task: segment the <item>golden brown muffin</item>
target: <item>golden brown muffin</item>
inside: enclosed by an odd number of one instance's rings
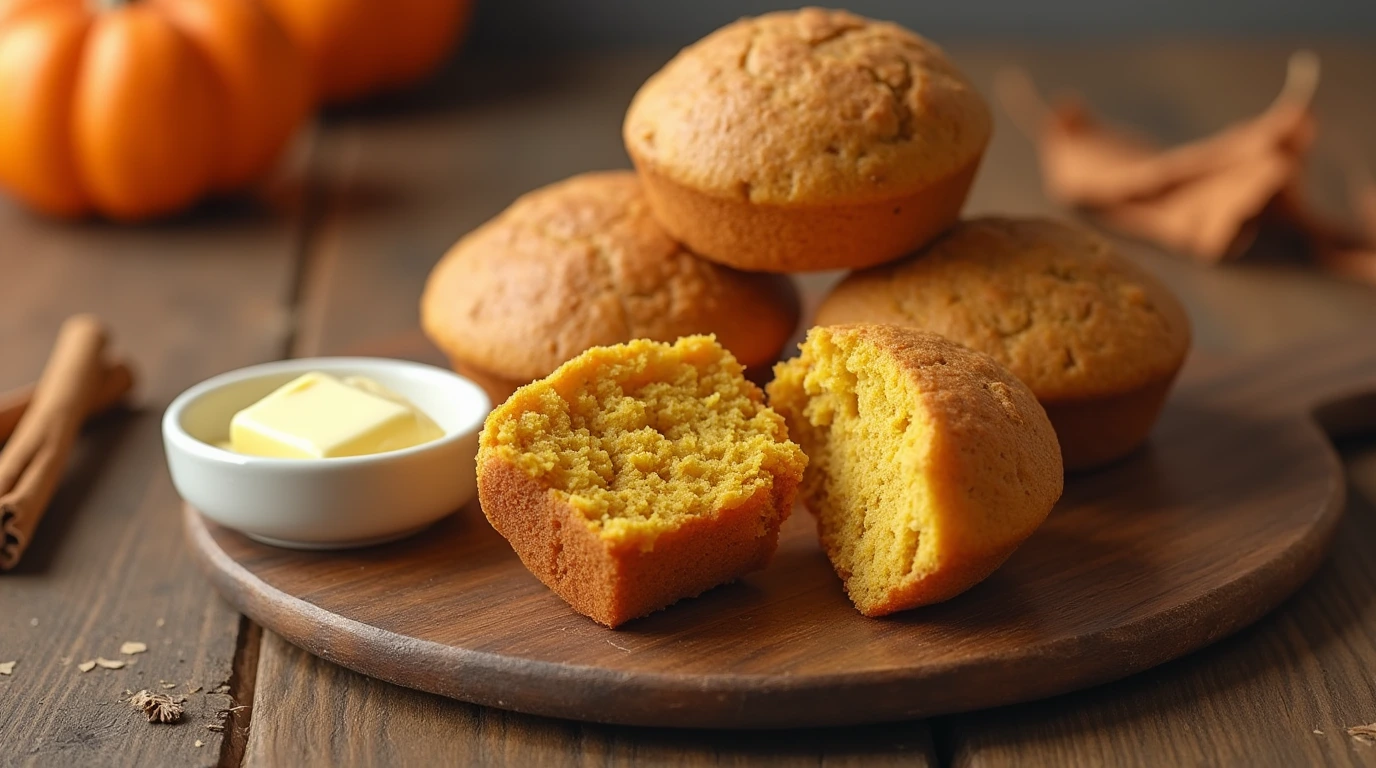
[[[843,12],[808,8],[740,20],[715,32],[680,53],[641,87],[626,115],[622,133],[657,218],[673,236],[704,257],[741,269],[780,272],[864,267],[897,258],[923,244],[956,221],[992,130],[988,107],[937,46],[906,29]]]
[[[994,357],[1027,384],[1045,408],[1057,431],[1066,468],[1076,470],[1099,466],[1128,454],[1145,440],[1187,355],[1191,337],[1188,317],[1177,299],[1157,280],[1116,253],[1104,238],[1072,224],[1040,219],[981,218],[962,223],[926,249],[906,260],[849,275],[819,307],[817,324],[866,322],[902,324],[937,333]]]
[[[879,616],[948,599],[986,578],[1042,523],[1062,492],[1063,472],[1055,434],[1044,412],[1027,387],[989,357],[927,332],[887,325],[852,325],[811,329],[799,357],[776,365],[776,379],[768,387],[771,405],[786,418],[790,432],[809,457],[801,498],[817,519],[820,540],[856,608],[866,616]]]
[[[790,440],[782,417],[764,405],[761,390],[743,378],[740,364],[709,337],[695,336],[669,344],[640,340],[617,346],[592,348],[561,366],[551,376],[523,387],[488,417],[480,439],[478,479],[480,502],[489,521],[511,544],[527,568],[578,611],[612,628],[765,566],[775,550],[780,526],[789,514],[807,459]]]
[[[459,241],[434,268],[421,301],[421,322],[429,338],[448,355],[457,370],[475,379],[500,403],[518,386],[550,373],[559,365],[589,347],[645,338],[668,341],[690,334],[714,334],[744,365],[767,371],[793,332],[799,315],[796,290],[788,277],[746,274],[696,258],[668,236],[650,215],[637,179],[629,170],[583,174],[532,192],[519,199],[504,212]]]

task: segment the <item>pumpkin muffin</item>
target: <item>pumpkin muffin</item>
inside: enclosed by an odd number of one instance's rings
[[[627,170],[584,174],[531,192],[517,200],[503,213],[460,240],[431,272],[421,303],[421,321],[428,336],[450,359],[457,371],[474,379],[499,403],[521,385],[551,373],[557,366],[590,347],[647,338],[666,342],[690,334],[713,334],[746,366],[765,375],[796,328],[799,310],[796,290],[788,277],[747,274],[699,259],[669,237],[652,218],[635,175]]]
[[[740,364],[710,337],[693,336],[668,344],[643,340],[585,351],[544,379],[524,386],[488,417],[479,442],[478,486],[482,509],[490,522],[510,543],[528,569],[580,613],[612,628],[765,566],[775,550],[780,526],[789,514],[807,459],[790,440],[783,419],[764,404],[761,390],[743,378]]]
[[[992,356],[1026,383],[1041,402],[1056,429],[1066,469],[1079,470],[1100,466],[1128,454],[1146,439],[1187,356],[1191,335],[1188,317],[1178,300],[1156,279],[1119,255],[1102,237],[1075,225],[1042,219],[981,218],[963,223],[910,259],[849,275],[819,307],[817,324],[868,322],[906,325],[937,333]]]
[[[653,212],[669,233],[703,257],[741,269],[784,272],[863,267],[898,258],[926,242],[956,221],[992,131],[988,106],[937,46],[904,28],[843,12],[809,8],[738,20],[685,49],[643,85],[630,105],[622,130],[627,149],[639,171]]]
[[[1055,435],[1041,406],[1024,385],[991,358],[933,334],[893,325],[854,325],[811,329],[798,357],[775,366],[776,378],[768,387],[771,405],[786,418],[790,432],[810,458],[802,488],[802,500],[816,517],[821,542],[854,605],[866,616],[879,616],[951,598],[986,578],[1042,523],[1062,492],[1063,473]]]

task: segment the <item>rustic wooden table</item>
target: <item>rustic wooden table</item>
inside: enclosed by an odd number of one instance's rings
[[[142,375],[138,411],[104,419],[87,431],[72,469],[22,566],[0,578],[0,661],[18,660],[12,676],[0,677],[0,765],[18,765],[591,764],[1216,765],[1376,764],[1376,746],[1349,738],[1344,729],[1376,718],[1376,562],[1368,554],[1376,529],[1376,439],[1347,442],[1351,502],[1330,560],[1301,592],[1260,623],[1200,653],[1121,682],[1044,702],[917,722],[859,728],[755,733],[630,729],[556,721],[472,706],[374,681],[306,654],[230,610],[198,572],[181,541],[180,506],[164,468],[158,424],[162,408],[183,388],[220,371],[274,358],[368,350],[427,355],[415,332],[416,302],[428,268],[452,241],[528,189],[582,170],[626,165],[618,133],[623,110],[635,87],[665,56],[624,54],[535,62],[464,62],[426,92],[393,104],[324,119],[306,136],[284,174],[255,205],[213,206],[177,221],[145,227],[47,223],[0,202],[0,390],[35,378],[62,317],[86,309],[105,317]],[[1138,46],[952,46],[952,51],[985,92],[999,67],[1021,63],[1046,87],[1074,86],[1105,112],[1174,140],[1193,137],[1260,110],[1274,94],[1291,45],[1202,45]],[[1125,250],[1174,286],[1188,304],[1196,327],[1195,366],[1357,327],[1376,328],[1376,290],[1319,276],[1296,265],[1283,245],[1262,243],[1260,258],[1241,265],[1208,270],[1139,244]],[[1323,129],[1309,181],[1319,203],[1341,206],[1343,181],[1333,148],[1350,141],[1376,162],[1376,51],[1356,45],[1318,45],[1326,68],[1316,107]],[[1003,116],[969,208],[974,212],[1048,213],[1031,148]],[[120,700],[128,689],[155,688],[161,680],[190,691],[187,720],[177,726],[151,726]],[[124,670],[77,671],[78,661],[116,654],[122,641],[144,641],[150,649]],[[237,705],[225,732],[211,732],[218,711]],[[803,282],[814,299],[830,278],[816,275]]]

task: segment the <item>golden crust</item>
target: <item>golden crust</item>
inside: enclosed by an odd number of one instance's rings
[[[1052,220],[992,218],[967,220],[909,259],[851,274],[822,302],[817,315],[818,324],[865,322],[905,325],[937,333],[991,356],[1018,376],[1046,407],[1060,435],[1066,466],[1074,470],[1094,466],[1124,455],[1144,440],[1190,347],[1190,320],[1178,300],[1157,279],[1118,255],[1106,240],[1082,228]]]
[[[629,153],[672,180],[708,194],[762,204],[805,206],[866,203],[901,198],[959,172],[982,154],[992,131],[987,105],[937,46],[900,26],[843,12],[807,8],[743,19],[726,26],[685,49],[645,83],[632,101],[622,128]]]
[[[957,221],[977,169],[978,159],[953,175],[903,197],[887,201],[851,205],[798,207],[751,204],[707,194],[665,178],[655,168],[636,162],[649,199],[661,224],[671,235],[687,243],[705,257],[738,269],[780,273],[863,268],[898,258],[943,232]]]
[[[791,510],[798,480],[780,476],[771,491],[761,490],[745,504],[693,520],[657,538],[652,550],[616,545],[598,536],[588,525],[586,517],[514,465],[495,456],[482,465],[478,475],[480,501],[488,521],[511,545],[527,569],[580,613],[613,628],[766,566],[776,549],[779,529]]]
[[[923,547],[932,547],[928,560],[933,566],[891,586],[880,598],[856,604],[864,615],[879,616],[948,599],[986,578],[1043,522],[1063,490],[1063,471],[1056,436],[1044,411],[1026,386],[990,357],[933,334],[898,326],[861,324],[812,329],[801,356],[778,366],[781,375],[769,387],[770,404],[788,420],[791,434],[811,457],[817,446],[808,444],[811,431],[805,422],[806,395],[786,381],[789,367],[805,372],[812,364],[808,344],[818,337],[866,344],[897,365],[930,425],[930,445],[921,466],[933,516],[922,533]],[[802,494],[805,505],[818,514],[825,489],[815,461],[807,469]],[[819,514],[819,536],[834,564],[838,561],[840,531],[827,531]],[[855,371],[856,375],[880,375],[876,372]],[[851,575],[838,570],[844,581]]]
[[[904,28],[842,12],[808,8],[744,19],[719,30],[681,52],[640,88],[628,111],[622,129],[627,151],[644,179],[654,213],[672,234],[705,257],[744,269],[798,271],[873,265],[909,252],[954,222],[991,134],[989,108],[937,46]]]
[[[421,301],[421,322],[428,336],[451,358],[497,379],[524,383],[548,374],[560,364],[588,348],[642,338],[669,341],[684,335],[712,333],[746,365],[771,364],[795,329],[798,316],[797,290],[786,277],[746,274],[698,259],[671,239],[651,217],[635,174],[620,171],[584,174],[535,191],[520,198],[502,214],[460,240],[434,268]]]

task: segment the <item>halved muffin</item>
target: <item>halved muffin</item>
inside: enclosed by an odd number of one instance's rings
[[[743,367],[711,337],[693,336],[668,344],[642,340],[584,351],[545,378],[522,387],[488,417],[481,437],[478,458],[479,495],[486,518],[511,544],[526,567],[579,612],[612,628],[765,566],[775,550],[780,526],[790,512],[807,459],[789,437],[783,418],[763,404],[763,392],[742,377]]]
[[[887,325],[851,325],[811,329],[798,357],[775,366],[776,378],[768,387],[771,405],[782,414],[810,460],[802,488],[803,501],[817,518],[820,540],[854,605],[866,616],[879,616],[948,599],[988,577],[1043,521],[1062,492],[1062,467],[1056,436],[1045,413],[1026,386],[988,356],[927,332]]]

